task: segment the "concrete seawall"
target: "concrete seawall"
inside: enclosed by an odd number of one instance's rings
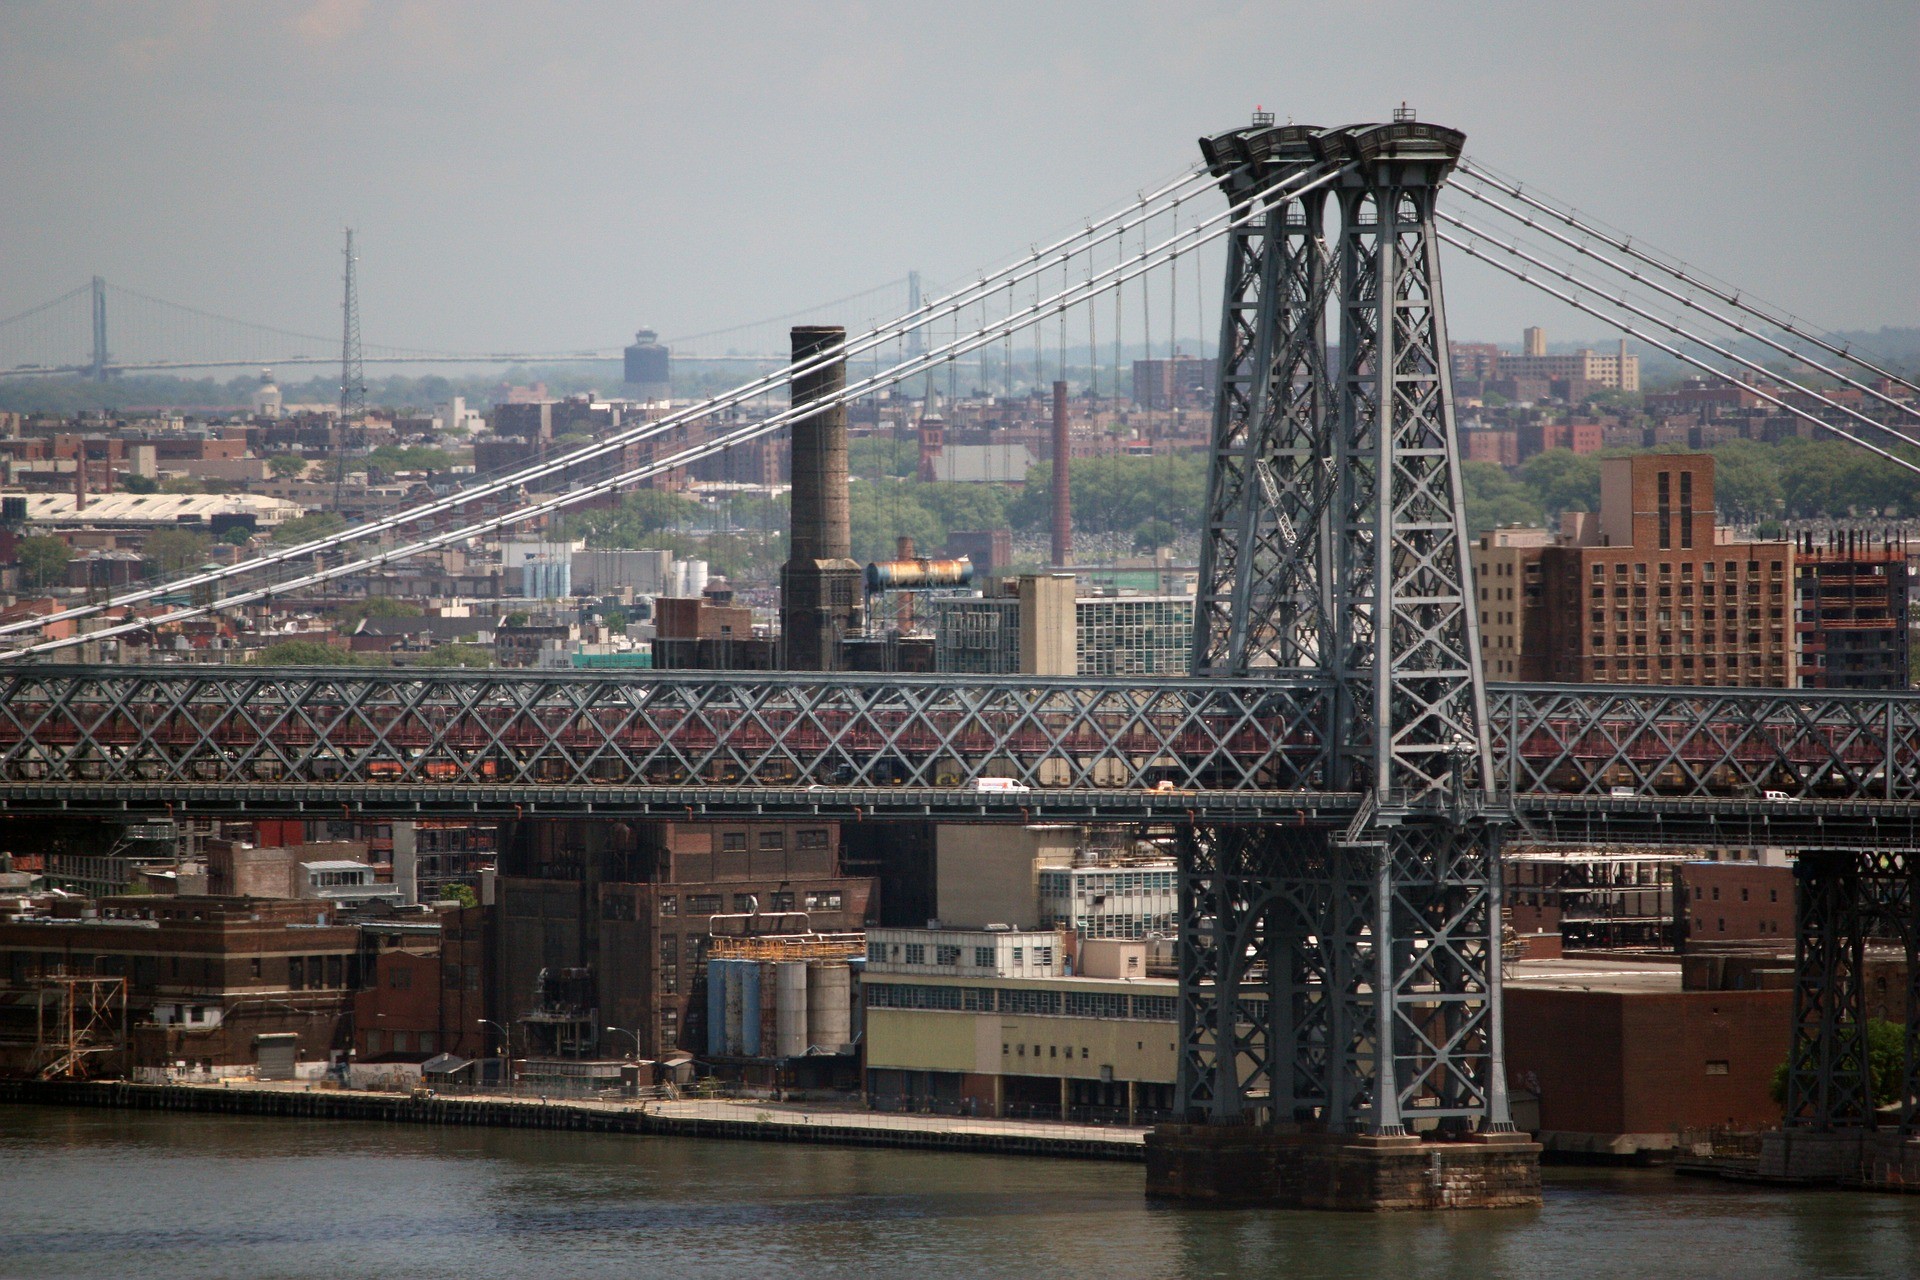
[[[862,1113],[841,1117],[821,1113],[795,1114],[774,1106],[726,1108],[741,1114],[687,1114],[684,1104],[658,1104],[659,1108],[589,1102],[402,1095],[250,1086],[152,1085],[121,1082],[0,1081],[0,1102],[362,1122],[547,1129],[663,1137],[687,1137],[1142,1162],[1146,1152],[1137,1130],[1105,1135],[1079,1128],[1055,1135],[1036,1126],[944,1124],[926,1117],[888,1117]]]

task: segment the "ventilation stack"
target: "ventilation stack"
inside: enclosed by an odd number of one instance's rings
[[[1052,533],[1051,560],[1054,568],[1063,568],[1071,564],[1072,542],[1070,488],[1070,456],[1071,450],[1068,425],[1067,386],[1066,381],[1054,381],[1052,388]]]
[[[784,669],[822,671],[844,670],[842,641],[863,631],[864,607],[861,569],[850,557],[846,412],[844,406],[833,405],[792,424],[791,441],[790,557],[781,574],[781,640]],[[797,407],[832,395],[846,387],[846,368],[844,358],[791,378],[792,403]],[[792,361],[796,364],[844,343],[845,330],[838,326],[795,326],[791,332]]]

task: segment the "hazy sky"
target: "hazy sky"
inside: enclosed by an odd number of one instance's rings
[[[676,335],[795,310],[918,270],[946,280],[999,260],[1191,162],[1195,136],[1242,123],[1256,103],[1305,123],[1383,118],[1399,101],[1468,132],[1470,153],[1830,326],[1919,325],[1920,6],[1911,3],[1321,4],[808,3],[676,5],[392,2],[0,4],[0,317],[57,295],[96,273],[149,294],[314,333],[337,328],[340,226],[360,231],[366,340],[447,348],[618,345],[642,322]],[[1561,316],[1463,260],[1447,267],[1453,333],[1509,341],[1536,319],[1563,336],[1603,333],[1597,322]]]

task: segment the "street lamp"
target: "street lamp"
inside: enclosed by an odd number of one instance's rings
[[[636,1031],[608,1025],[605,1030],[610,1033],[624,1034],[631,1038],[634,1044],[634,1051],[632,1056],[636,1059],[640,1058],[642,1045],[641,1038]]]
[[[476,1019],[478,1024],[495,1028],[501,1033],[503,1040],[503,1059],[508,1085],[512,1086],[511,1055],[511,1039],[510,1030],[504,1025],[498,1022],[483,1018]]]

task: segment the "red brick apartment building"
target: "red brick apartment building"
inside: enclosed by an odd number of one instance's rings
[[[1795,677],[1793,614],[1794,550],[1790,541],[1739,542],[1715,521],[1712,456],[1701,454],[1651,454],[1603,460],[1600,512],[1565,514],[1558,537],[1511,550],[1513,530],[1483,537],[1473,553],[1483,649],[1492,678],[1624,684],[1789,687]],[[1488,643],[1505,634],[1511,647],[1495,653]],[[1481,593],[1501,590],[1498,602]]]

